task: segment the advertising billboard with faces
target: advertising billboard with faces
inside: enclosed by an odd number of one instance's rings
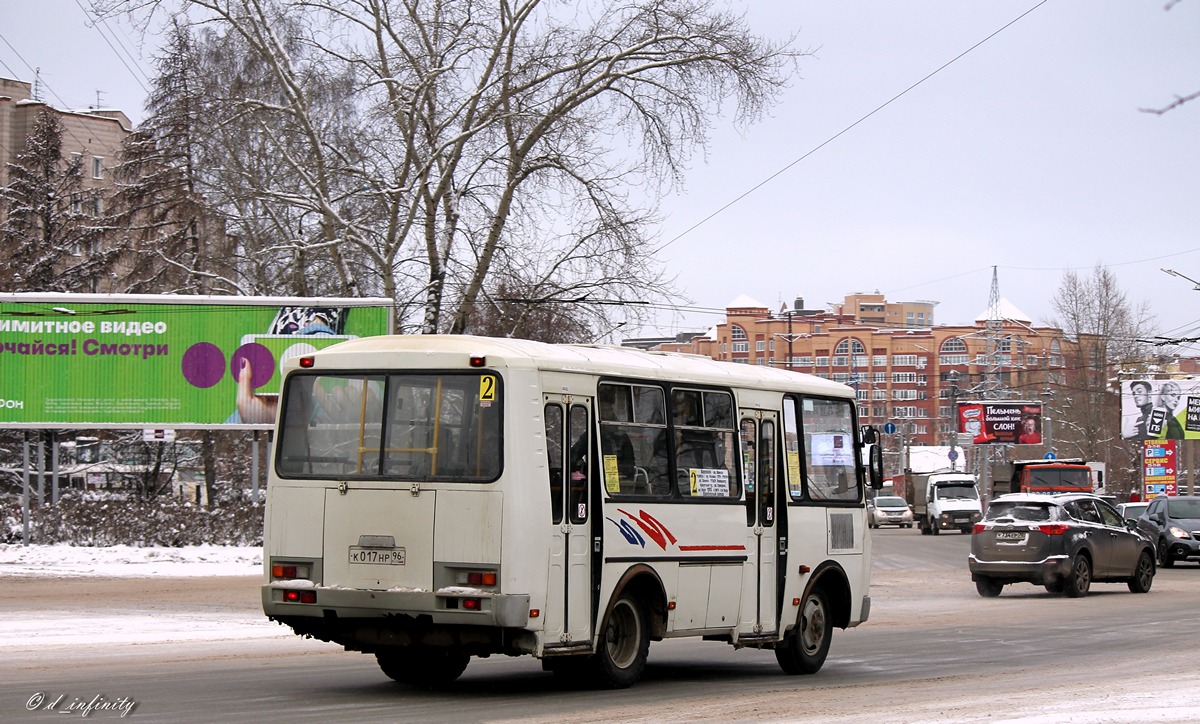
[[[1121,436],[1126,439],[1151,440],[1162,439],[1200,439],[1200,379],[1133,379],[1121,381]]]

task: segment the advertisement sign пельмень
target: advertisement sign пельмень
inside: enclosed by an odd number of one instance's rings
[[[1032,401],[972,401],[958,403],[957,414],[958,433],[962,436],[969,436],[971,444],[1025,444],[1034,445],[1042,443],[1042,403]]]

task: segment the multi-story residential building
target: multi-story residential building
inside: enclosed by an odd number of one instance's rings
[[[182,183],[132,202],[137,210],[113,220],[120,211],[131,212],[130,200],[125,200],[123,209],[114,206],[118,183],[116,173],[133,126],[124,112],[112,109],[60,110],[34,98],[31,83],[0,77],[0,189],[10,183],[10,166],[25,149],[37,117],[46,110],[56,115],[62,126],[62,155],[64,160],[78,159],[82,168],[81,185],[62,201],[64,214],[102,219],[108,226],[97,247],[77,249],[75,257],[85,257],[101,248],[119,246],[124,250],[108,269],[88,279],[88,288],[79,290],[94,293],[134,292],[143,293],[214,293],[214,279],[235,277],[236,240],[226,234],[222,221],[207,210],[203,199],[184,192]],[[183,239],[167,249],[157,240],[173,231]],[[178,255],[167,262],[160,258],[162,254]],[[4,222],[5,207],[0,203],[0,222]],[[189,269],[204,272],[194,276]]]
[[[686,341],[661,343],[656,349],[692,353],[737,363],[765,365],[805,372],[856,387],[861,421],[879,426],[891,421],[904,430],[911,445],[938,445],[952,442],[955,435],[954,417],[956,401],[1001,394],[1010,399],[1039,400],[1051,385],[1062,384],[1076,346],[1058,329],[1037,325],[1007,300],[1002,300],[996,315],[983,311],[970,325],[933,326],[933,302],[889,303],[880,295],[853,294],[826,310],[807,310],[799,298],[794,308],[772,313],[767,306],[743,295],[728,305],[725,318],[707,334]]]
[[[132,131],[132,123],[123,111],[111,109],[94,109],[74,111],[52,109],[41,101],[32,98],[32,86],[28,82],[0,77],[0,187],[9,183],[9,166],[26,147],[26,141],[37,115],[45,109],[54,110],[63,125],[63,156],[79,157],[83,165],[83,187],[79,198],[70,201],[87,211],[99,213],[103,199],[113,187],[112,170],[116,165],[124,140]]]

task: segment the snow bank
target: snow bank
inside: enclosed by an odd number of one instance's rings
[[[0,576],[34,576],[159,577],[230,576],[260,576],[262,572],[262,547],[217,546],[209,545],[178,547],[138,547],[122,546],[100,547],[80,547],[64,545],[0,545]]]

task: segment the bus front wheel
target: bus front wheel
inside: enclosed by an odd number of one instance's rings
[[[821,590],[813,590],[805,598],[801,612],[799,624],[791,631],[775,650],[777,661],[784,672],[790,675],[813,674],[820,670],[827,656],[831,643],[833,628],[827,601]]]
[[[645,611],[636,598],[626,592],[617,599],[607,617],[601,632],[598,650],[590,659],[596,682],[608,688],[627,688],[637,681],[645,668],[649,645],[649,631]]]

